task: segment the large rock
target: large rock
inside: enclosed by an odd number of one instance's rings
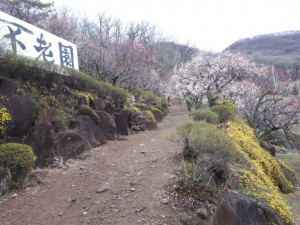
[[[65,159],[75,157],[82,153],[86,148],[87,143],[86,142],[80,135],[70,131],[68,132],[62,132],[57,135],[54,147],[56,157],[57,156],[63,157]]]
[[[26,144],[30,145],[33,149],[37,158],[35,165],[39,167],[44,167],[49,165],[53,162],[54,152],[54,143],[55,137],[54,130],[52,124],[48,122],[49,123],[39,123],[34,125],[29,132],[29,133],[25,141]]]
[[[9,190],[8,185],[8,180],[6,172],[4,172],[4,171],[0,169],[0,197],[2,196]]]
[[[260,208],[255,200],[249,197],[230,194],[224,194],[221,196],[221,200],[217,208],[213,221],[213,225],[244,225],[248,224],[259,225],[267,225],[268,221],[264,210]]]
[[[77,128],[73,130],[76,133],[80,135],[85,142],[86,144],[85,149],[91,149],[102,144],[106,143],[106,138],[102,131],[100,127],[96,125],[94,121],[87,115],[79,115],[75,117],[76,125],[77,123]]]
[[[115,108],[111,102],[108,101],[103,104],[105,104],[103,110],[111,115],[113,115],[115,111]]]
[[[4,79],[0,79],[0,95],[4,96],[8,97],[6,96],[11,96],[15,94],[16,92],[16,87],[14,83],[11,79],[3,78]]]
[[[128,135],[129,133],[129,128],[131,113],[131,111],[122,109],[118,109],[118,111],[116,111],[114,115],[115,115],[116,129],[117,133],[123,135]]]
[[[133,123],[136,127],[137,126],[141,127],[144,131],[149,130],[147,131],[151,130],[155,130],[159,128],[158,127],[156,123],[157,122],[155,122],[151,120],[147,117],[142,115],[138,115],[140,116],[135,117],[133,121]]]
[[[100,122],[98,126],[100,127],[105,136],[107,140],[112,140],[112,141],[116,139],[117,132],[116,131],[116,123],[113,116],[106,112],[102,111],[96,111],[100,118]]]
[[[12,117],[11,121],[7,122],[6,136],[21,138],[28,133],[28,132],[35,122],[37,117],[37,112],[32,102],[32,99],[28,96],[20,96],[14,95],[14,96],[7,98],[1,99],[0,103],[4,105],[8,110]]]
[[[153,110],[153,108],[151,111],[155,118],[155,119],[157,122],[161,122],[163,119],[164,115],[161,111],[157,110]]]

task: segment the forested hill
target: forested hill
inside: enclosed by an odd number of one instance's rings
[[[300,66],[300,31],[287,31],[289,32],[275,33],[269,34],[256,36],[251,38],[242,39],[230,45],[226,50],[237,51],[242,53],[248,56],[255,61],[270,64],[282,66],[296,70],[299,74]]]

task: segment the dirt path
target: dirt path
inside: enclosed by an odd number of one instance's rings
[[[129,136],[127,141],[117,141],[111,142],[87,152],[82,155],[83,159],[73,160],[67,164],[69,168],[65,170],[61,169],[53,169],[39,170],[40,173],[45,175],[43,179],[44,184],[22,191],[17,192],[17,196],[13,198],[13,193],[0,200],[0,225],[40,225],[84,225],[109,224],[114,225],[157,224],[180,224],[177,213],[172,209],[172,205],[168,200],[168,195],[165,190],[165,185],[173,179],[175,170],[180,163],[177,156],[181,152],[176,143],[169,142],[168,137],[178,123],[188,118],[184,108],[177,106],[170,109],[170,113],[159,126],[159,130]]]

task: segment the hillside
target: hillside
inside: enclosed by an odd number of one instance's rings
[[[252,59],[257,62],[282,66],[286,68],[292,69],[297,72],[299,78],[300,58],[300,31],[291,31],[287,32],[275,33],[270,34],[260,35],[249,38],[238,40],[225,49],[236,52],[240,52],[246,55]]]

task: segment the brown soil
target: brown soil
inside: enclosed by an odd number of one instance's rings
[[[0,225],[6,225],[56,225],[81,225],[85,224],[94,225],[99,224],[108,225],[162,224],[181,224],[178,212],[170,200],[166,186],[174,181],[176,170],[181,162],[179,155],[181,151],[177,144],[168,139],[177,124],[188,118],[186,110],[183,106],[172,106],[169,115],[159,125],[159,130],[131,135],[124,141],[113,141],[80,155],[79,159],[72,160],[63,165],[62,169],[46,169],[34,171],[42,177],[43,184],[8,194],[0,200]]]

